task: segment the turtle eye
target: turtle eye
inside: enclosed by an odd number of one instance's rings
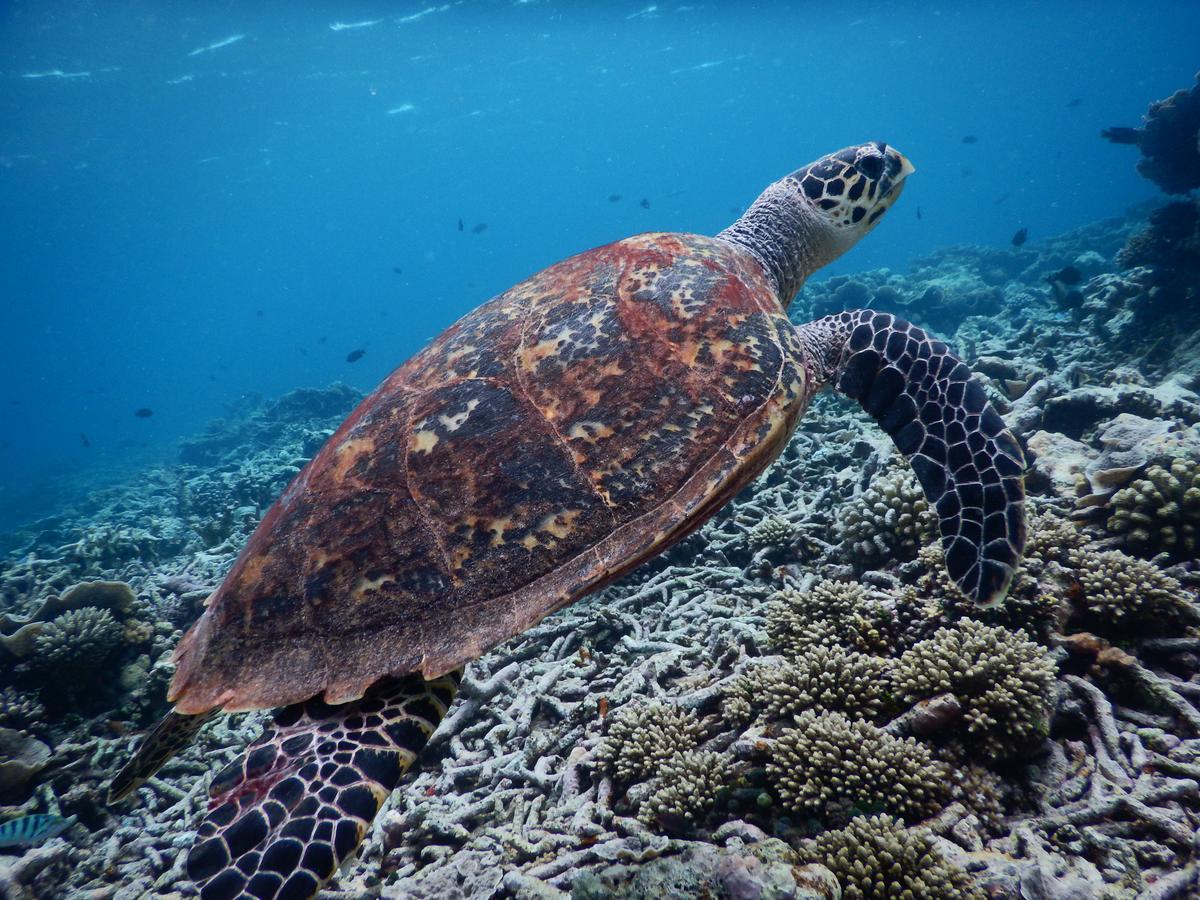
[[[882,176],[884,164],[882,156],[874,156],[872,155],[858,161],[856,167],[867,177],[873,180],[877,180]]]

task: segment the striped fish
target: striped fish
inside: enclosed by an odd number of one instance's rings
[[[65,818],[59,816],[46,814],[34,814],[11,820],[0,825],[0,848],[33,846],[48,840],[62,833],[76,822],[76,815]]]

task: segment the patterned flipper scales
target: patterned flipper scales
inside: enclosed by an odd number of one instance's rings
[[[190,744],[201,727],[219,713],[218,709],[201,715],[185,715],[171,711],[150,731],[134,755],[115,776],[109,786],[107,802],[111,804],[120,800],[142,785],[168,761]]]
[[[1004,598],[1022,554],[1026,535],[1023,476],[1026,463],[1021,449],[967,366],[942,342],[901,318],[867,309],[834,314],[800,327],[800,334],[819,383],[832,383],[838,391],[854,399],[882,426],[912,465],[925,494],[937,514],[947,571],[961,590],[980,605],[991,606]]]
[[[200,827],[185,864],[186,875],[199,887],[202,900],[252,897],[285,900],[310,899],[360,845],[380,807],[411,766],[445,714],[457,691],[461,670],[428,682],[416,675],[381,680],[362,699],[334,707],[316,699],[280,709],[263,732],[239,758],[220,772],[210,786],[210,811]]]

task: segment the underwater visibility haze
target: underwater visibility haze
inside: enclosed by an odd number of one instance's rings
[[[0,897],[709,897],[1179,898],[1200,896],[1200,88],[1196,4],[610,3],[464,0],[455,3],[127,5],[12,2],[0,9],[0,335]]]

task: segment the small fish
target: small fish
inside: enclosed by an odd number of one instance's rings
[[[1056,282],[1065,285],[1074,285],[1079,284],[1082,279],[1082,275],[1078,268],[1071,266],[1067,266],[1058,272],[1048,277],[1048,281],[1052,283]]]
[[[1011,242],[1014,247],[1018,247],[1024,244],[1028,237],[1028,228],[1022,227],[1012,237]]]
[[[978,142],[978,137],[972,134],[962,137],[961,142],[968,145],[977,144]]]
[[[650,209],[650,204],[648,198],[642,198],[639,205],[644,209]]]
[[[353,363],[359,360],[365,356],[366,350],[361,348],[352,351],[347,355],[346,360],[347,363]]]
[[[923,218],[922,214],[922,210],[920,206],[917,206],[916,211],[916,217],[919,221]]]
[[[147,419],[154,415],[153,409],[147,407],[143,407],[134,411],[133,415],[138,418]]]
[[[619,202],[622,198],[622,194],[613,193],[608,196],[608,201],[611,203]]]
[[[79,438],[82,446],[86,448],[91,448],[91,443],[87,435],[83,432],[79,433]]]
[[[1056,357],[1051,352],[1047,351],[1042,357],[1040,361],[1047,370],[1052,373],[1057,371],[1059,367]]]
[[[67,818],[48,814],[34,814],[17,818],[0,825],[0,847],[27,847],[36,845],[57,836],[75,824],[77,817],[73,815]]]
[[[393,273],[397,275],[403,275],[403,268],[394,266],[392,269]]]
[[[457,230],[460,232],[464,231],[464,223],[461,217],[457,221]]]
[[[479,223],[474,226],[471,230],[471,234],[480,234],[487,230],[488,226],[487,223]]]
[[[325,344],[327,340],[327,336],[321,336],[317,341],[321,344]]]
[[[264,316],[264,312],[262,309],[258,309],[257,311],[256,309],[256,316],[260,318]]]
[[[1120,126],[1114,126],[1102,130],[1100,134],[1102,138],[1114,143],[1121,144],[1139,144],[1141,136],[1141,131],[1135,128]]]
[[[1081,106],[1083,102],[1082,98],[1076,97],[1068,101],[1066,105],[1069,108],[1075,108]]]

